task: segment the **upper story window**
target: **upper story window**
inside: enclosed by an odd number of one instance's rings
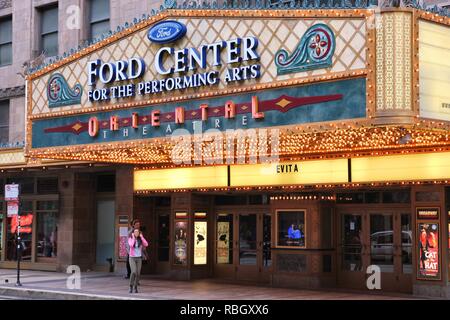
[[[104,33],[110,31],[110,7],[109,0],[90,0],[89,3],[90,6],[89,11],[89,18],[90,28],[89,37],[91,40],[99,37]]]
[[[12,63],[12,18],[10,15],[9,17],[0,19],[0,66],[8,65]]]
[[[51,7],[40,10],[40,32],[41,30],[40,47],[41,51],[43,51],[47,57],[56,56],[58,53],[58,7]]]
[[[0,101],[0,143],[8,143],[9,141],[9,100],[4,100],[6,101]]]

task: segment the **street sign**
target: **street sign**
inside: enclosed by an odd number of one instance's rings
[[[7,217],[11,217],[15,215],[18,215],[19,211],[19,202],[17,201],[8,201],[7,204]]]
[[[5,185],[5,200],[8,201],[18,201],[19,199],[19,185],[17,184],[9,184]]]

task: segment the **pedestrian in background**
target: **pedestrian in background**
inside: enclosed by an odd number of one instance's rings
[[[130,286],[129,293],[133,293],[133,287],[135,293],[138,293],[137,287],[139,282],[140,272],[141,274],[142,261],[144,253],[143,252],[148,245],[148,243],[139,228],[135,228],[131,235],[128,239],[128,243],[130,248],[129,258],[131,271],[130,282]]]

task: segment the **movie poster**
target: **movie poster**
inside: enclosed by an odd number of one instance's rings
[[[194,224],[194,264],[197,265],[207,264],[207,221],[195,221]]]
[[[418,279],[432,279],[439,280],[440,278],[439,248],[439,223],[418,223],[418,246],[419,250],[418,259]]]
[[[230,222],[226,221],[227,222],[217,222],[217,263],[220,264],[226,264],[230,263],[230,258],[229,256],[230,252],[229,248],[230,244]]]
[[[186,265],[187,263],[187,236],[186,238],[187,230],[187,222],[185,221],[175,221],[175,255],[174,264],[181,265]]]

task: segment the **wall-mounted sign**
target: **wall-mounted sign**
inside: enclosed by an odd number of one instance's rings
[[[194,214],[194,218],[199,219],[206,219],[207,217],[207,213],[205,212],[195,212]]]
[[[174,231],[175,233],[175,237],[174,242],[175,240],[174,251],[175,255],[174,260],[174,264],[179,265],[187,265],[187,221],[175,221]]]
[[[194,224],[194,265],[200,265],[207,264],[207,221],[195,221]]]
[[[119,216],[118,217],[118,222],[119,224],[128,225],[129,219],[128,215],[121,215]]]
[[[183,37],[186,33],[187,29],[185,25],[179,22],[175,21],[163,21],[156,24],[148,30],[148,37],[150,41],[160,44],[173,42]]]
[[[5,201],[18,201],[19,199],[19,185],[17,184],[6,184],[5,187],[5,191],[4,193],[5,197]]]
[[[7,217],[12,217],[10,216],[18,215],[19,211],[19,202],[17,201],[8,201],[7,204]]]
[[[176,212],[175,214],[175,218],[178,219],[186,219],[188,216],[187,212]]]
[[[418,271],[417,278],[423,280],[440,280],[441,277],[440,272],[439,240],[439,223],[417,223],[418,255]]]
[[[427,207],[429,208],[422,207],[418,207],[420,208],[416,208],[416,212],[417,218],[418,220],[435,219],[439,219],[439,210],[441,210],[437,207]]]

